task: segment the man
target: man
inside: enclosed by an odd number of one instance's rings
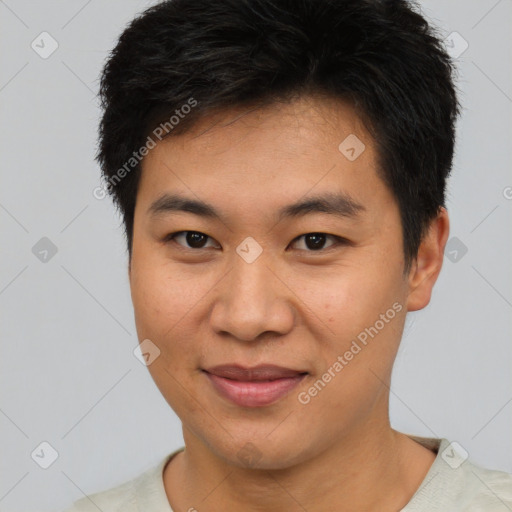
[[[157,467],[118,487],[81,499],[71,510],[134,511],[397,511],[512,510],[512,475],[475,466],[446,439],[420,438],[391,429],[388,412],[390,379],[407,312],[425,308],[440,271],[449,228],[444,186],[452,164],[455,120],[459,112],[450,60],[424,18],[405,1],[347,0],[173,0],[149,8],[125,30],[106,65],[100,86],[104,112],[101,124],[99,160],[111,194],[123,215],[129,255],[129,275],[138,336],[151,374],[164,397],[182,421],[185,447],[165,457]]]

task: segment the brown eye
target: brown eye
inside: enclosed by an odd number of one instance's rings
[[[299,241],[302,241],[302,247],[298,247],[299,250],[304,250],[312,252],[316,251],[320,251],[331,247],[343,241],[343,239],[334,235],[330,235],[325,233],[308,233],[299,237],[294,240],[294,244],[299,243]],[[325,245],[328,239],[335,240],[331,244],[325,247]]]
[[[208,247],[207,244],[208,240],[214,240],[206,234],[200,232],[194,231],[180,231],[167,236],[165,241],[174,241],[180,245],[186,248],[191,249],[202,249]]]

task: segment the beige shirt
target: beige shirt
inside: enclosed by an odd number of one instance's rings
[[[512,512],[512,475],[501,471],[485,469],[472,464],[467,458],[467,453],[456,443],[451,443],[446,439],[427,438],[409,435],[409,437],[435,452],[437,456],[421,485],[409,502],[400,512]],[[66,512],[151,512],[173,512],[166,495],[163,480],[163,470],[168,461],[176,454],[184,449],[183,447],[164,457],[160,463],[132,480],[113,488],[87,496],[75,502]],[[194,510],[194,503],[189,510]]]

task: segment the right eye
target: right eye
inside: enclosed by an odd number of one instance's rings
[[[212,241],[216,244],[215,248],[219,248],[220,246],[214,239],[203,233],[195,231],[178,231],[180,232],[175,232],[168,235],[164,238],[164,242],[168,242],[171,241],[175,242],[186,249],[192,249],[190,250],[209,248],[206,244],[208,240]]]

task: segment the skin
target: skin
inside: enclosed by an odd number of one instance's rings
[[[397,511],[406,505],[419,487],[436,455],[390,426],[388,412],[391,371],[400,342],[407,312],[426,307],[442,264],[450,224],[444,208],[432,222],[409,272],[405,272],[400,217],[395,198],[377,174],[374,143],[352,107],[330,99],[310,96],[262,109],[233,109],[208,116],[187,133],[165,139],[145,156],[135,209],[133,247],[129,275],[139,340],[150,339],[162,352],[148,368],[161,393],[182,421],[186,449],[168,462],[163,475],[166,494],[174,511],[242,510],[247,511]],[[250,366],[272,363],[310,373],[289,395],[266,407],[242,408],[218,395],[201,369],[230,362]],[[332,191],[344,193],[365,207],[355,217],[316,212],[277,221],[276,211],[301,199]],[[397,302],[403,308],[308,404],[299,403],[298,394],[308,390],[350,347],[352,341]],[[165,191],[208,202],[223,215],[220,220],[180,211],[151,215],[147,210]],[[337,148],[349,134],[355,134],[367,147],[355,161],[349,161]],[[246,237],[253,237],[264,251],[253,263],[247,263],[235,250]],[[166,235],[183,231],[205,233],[202,249],[190,247],[184,235],[164,242]],[[303,234],[325,233],[349,240],[343,244],[328,236],[320,250],[310,249]],[[248,442],[255,446],[258,456],[251,466],[237,456]]]

